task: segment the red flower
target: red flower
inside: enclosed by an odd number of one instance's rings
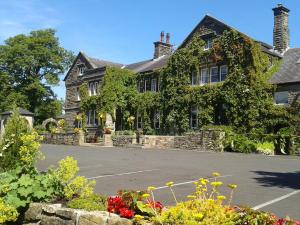
[[[160,202],[150,201],[148,203],[151,207],[156,209],[160,211],[163,209],[163,206]]]
[[[122,208],[118,211],[120,211],[120,216],[126,218],[130,219],[133,218],[134,214],[135,213],[131,210],[125,207],[123,208]]]
[[[119,214],[120,213],[120,209],[126,206],[125,205],[125,204],[122,198],[123,197],[118,196],[116,197],[109,197],[108,200],[108,206],[107,208],[108,212]]]

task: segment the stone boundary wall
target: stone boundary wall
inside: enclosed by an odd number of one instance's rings
[[[136,136],[128,135],[113,135],[112,138],[113,146],[120,147],[124,147],[129,146],[133,144],[136,144]]]
[[[65,145],[80,145],[84,143],[84,134],[77,134],[73,132],[69,132],[65,133],[59,133],[55,134],[45,133],[40,136],[43,136],[43,140],[42,143],[46,144]]]
[[[96,225],[94,224],[101,225],[132,225],[132,221],[122,218],[121,219],[118,215],[107,212],[102,212],[98,211],[92,212],[88,212],[83,210],[79,210],[67,208],[64,208],[59,204],[52,205],[40,203],[31,203],[27,211],[25,212],[23,220],[22,225]]]
[[[143,148],[156,148],[163,149],[174,148],[175,146],[174,141],[176,137],[174,136],[160,136],[150,135],[146,135],[142,137],[143,141],[142,140],[143,146]]]
[[[187,134],[183,136],[162,136],[146,135],[142,137],[143,148],[149,148],[166,149],[171,148],[189,150],[212,151],[222,152],[224,150],[222,144],[223,139],[224,140],[225,136],[225,132],[220,131],[216,130],[203,130],[196,133],[191,134]]]

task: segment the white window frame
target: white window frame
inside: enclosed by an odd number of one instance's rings
[[[217,77],[218,79],[219,77],[219,71],[217,66],[212,66],[214,67],[210,67],[210,72],[209,79],[210,83],[218,83],[219,81],[219,78],[218,80],[218,81],[212,81],[212,75],[213,75],[212,71],[215,69],[217,69],[217,73],[215,74]]]
[[[288,105],[289,103],[288,102],[289,92],[287,91],[277,91],[279,92],[275,92],[274,97],[274,103],[277,105]],[[278,94],[283,94],[287,95],[286,97],[287,99],[286,100],[288,101],[284,102],[277,102],[277,98]]]
[[[191,84],[192,86],[196,86],[198,84],[197,80],[198,82],[197,78],[197,74],[198,76],[197,71],[193,71],[191,75]]]
[[[201,70],[200,77],[200,85],[202,86],[209,83],[210,78],[209,71],[210,71],[209,68],[201,68],[200,72]],[[205,83],[204,81],[203,83],[203,71],[206,71],[206,75],[208,79],[209,80]]]
[[[152,92],[156,92],[157,90],[157,80],[158,79],[155,78],[151,79],[151,90]]]
[[[212,48],[212,39],[210,38],[206,40],[205,43],[204,50],[206,51]]]
[[[190,110],[190,125],[191,129],[197,129],[198,127],[198,110],[197,106],[192,106]],[[194,122],[193,115],[196,115],[196,126],[193,126],[193,120]]]
[[[78,72],[79,76],[82,76],[84,74],[85,70],[85,66],[83,64],[79,64],[81,65],[78,65]]]
[[[228,66],[226,65],[222,65],[221,67],[220,65],[219,75],[220,73],[220,79],[219,77],[220,82],[222,82],[227,78],[228,72]],[[222,80],[222,69],[225,68],[226,68],[226,75],[224,80]]]

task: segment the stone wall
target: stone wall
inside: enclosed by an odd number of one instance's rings
[[[96,225],[94,224],[101,225],[132,225],[131,221],[127,219],[121,218],[117,215],[111,213],[98,211],[92,212],[87,212],[82,210],[78,210],[66,208],[62,208],[60,204],[55,205],[51,205],[39,203],[32,203],[24,214],[23,225]]]
[[[65,145],[82,145],[80,144],[84,143],[84,134],[78,134],[71,132],[67,132],[69,133],[64,133],[54,134],[46,133],[42,134],[43,138],[43,139],[42,143],[46,144]]]
[[[173,148],[175,147],[174,142],[175,136],[160,136],[150,135],[146,135],[142,137],[143,148],[155,148],[164,149]]]
[[[220,131],[214,130],[203,130],[196,133],[187,134],[183,136],[162,136],[146,135],[142,137],[143,148],[169,149],[171,148],[176,149],[192,150],[209,151],[216,151],[221,152],[223,151],[222,142],[225,137],[225,133]]]
[[[113,146],[120,147],[124,147],[129,146],[135,143],[136,143],[136,138],[135,136],[127,135],[116,135],[112,136],[112,138]]]

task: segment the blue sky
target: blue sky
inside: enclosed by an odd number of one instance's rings
[[[272,44],[273,16],[272,8],[281,2],[291,10],[290,17],[291,47],[300,47],[300,0],[294,0],[184,0],[87,0],[0,0],[0,44],[8,37],[21,33],[27,33],[32,30],[48,28],[53,28],[57,30],[57,34],[63,47],[76,53],[81,50],[91,57],[109,60],[126,64],[153,57],[153,42],[159,40],[159,33],[163,30],[171,33],[171,42],[177,47],[207,13],[223,21],[229,25],[256,39]],[[64,83],[61,82],[60,86],[53,88],[60,99],[65,97]]]

